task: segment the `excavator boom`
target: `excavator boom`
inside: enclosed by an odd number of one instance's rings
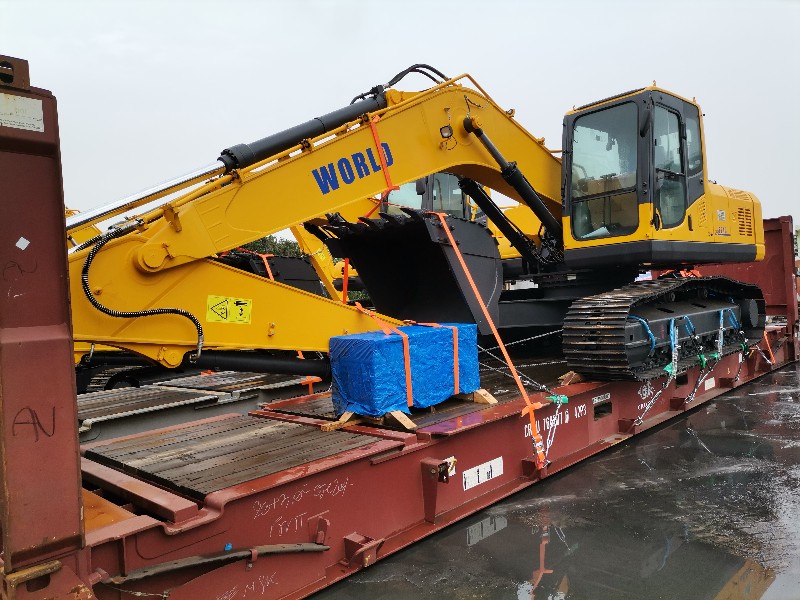
[[[238,147],[226,165],[232,170],[148,213],[100,242],[70,253],[75,340],[104,343],[137,352],[168,366],[176,366],[202,341],[206,348],[231,349],[326,350],[330,336],[374,329],[376,324],[352,307],[218,264],[212,257],[246,243],[386,192],[396,185],[415,180],[435,172],[446,172],[476,180],[507,196],[524,201],[503,176],[501,169],[486,148],[464,126],[465,118],[481,124],[499,147],[514,148],[513,160],[522,172],[536,174],[535,188],[551,213],[560,216],[561,161],[499,106],[466,74],[419,93],[407,96],[389,89],[387,106],[271,156]],[[243,156],[261,160],[245,167]],[[180,312],[163,312],[167,307],[180,307]]]

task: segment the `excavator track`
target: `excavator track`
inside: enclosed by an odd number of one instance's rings
[[[765,321],[765,306],[762,293],[757,286],[739,282],[723,277],[678,278],[635,282],[615,290],[575,300],[565,317],[562,335],[563,352],[571,369],[588,376],[606,380],[611,379],[646,380],[664,375],[664,368],[671,364],[673,345],[669,337],[674,324],[677,356],[676,375],[699,363],[706,364],[706,356],[732,354],[759,340],[763,334]]]

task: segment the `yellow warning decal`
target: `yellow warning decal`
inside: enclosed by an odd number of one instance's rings
[[[220,323],[247,324],[251,324],[252,304],[252,300],[248,299],[227,297],[223,296],[209,295],[207,301],[206,321]]]

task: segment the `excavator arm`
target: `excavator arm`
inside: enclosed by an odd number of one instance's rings
[[[137,352],[167,366],[176,366],[200,344],[214,349],[265,349],[327,351],[330,336],[375,329],[376,323],[355,308],[223,265],[212,259],[220,253],[319,216],[343,210],[365,198],[380,196],[392,187],[441,170],[471,179],[519,201],[526,201],[506,179],[498,160],[476,134],[476,129],[514,164],[518,173],[526,174],[550,213],[560,218],[561,161],[499,106],[467,74],[417,94],[386,91],[386,107],[246,167],[235,168],[141,216],[92,245],[70,254],[70,273],[75,339],[103,343]]]

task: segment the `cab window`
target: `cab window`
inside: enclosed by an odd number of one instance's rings
[[[444,173],[437,173],[433,176],[432,189],[432,210],[435,212],[443,212],[449,215],[464,218],[465,216],[465,195],[458,185],[458,180],[455,176]]]
[[[390,191],[387,199],[389,203],[397,206],[401,206],[413,208],[422,208],[422,196],[417,194],[416,185],[414,181],[399,185],[399,189]]]
[[[572,155],[570,193],[572,212],[571,218],[573,233],[577,239],[591,239],[601,237],[628,235],[636,230],[638,225],[638,206],[636,189],[638,157],[638,109],[634,103],[628,102],[587,114],[575,119],[572,135]]]
[[[687,170],[687,206],[691,204],[704,195],[702,142],[700,128],[700,115],[697,106],[686,102],[684,106],[684,114],[686,126]]]
[[[399,215],[404,215],[400,207],[406,207],[418,209],[422,208],[423,197],[417,193],[416,182],[412,181],[399,186],[399,189],[391,191],[386,199],[387,203],[381,206],[381,211],[388,214]]]
[[[694,114],[686,115],[686,138],[688,163],[687,168],[687,173],[690,177],[702,172],[702,147],[700,135],[699,117],[696,108],[692,107]]]
[[[683,221],[686,211],[685,172],[682,157],[681,147],[680,122],[677,114],[661,106],[656,106],[654,116],[654,163],[656,179],[656,203],[662,227],[666,228],[675,227]]]

